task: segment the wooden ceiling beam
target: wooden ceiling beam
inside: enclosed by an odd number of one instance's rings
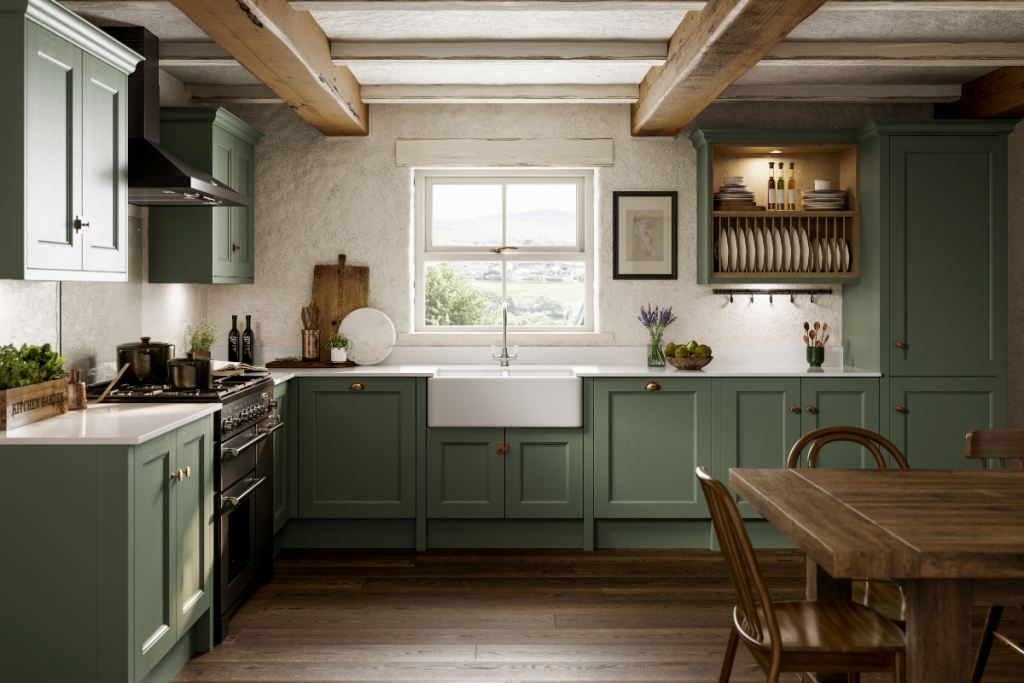
[[[205,0],[171,0],[174,5],[194,22],[216,43],[265,84],[297,113],[327,136],[368,135],[367,106],[361,101],[359,84],[350,70],[331,61],[330,40],[309,12],[293,10],[286,0]]]
[[[712,0],[702,11],[688,13],[669,41],[668,59],[664,65],[650,69],[640,86],[640,99],[632,108],[631,130],[634,136],[672,136],[688,124],[736,80],[756,64],[785,38],[788,33],[823,4],[825,0]]]
[[[732,85],[719,96],[718,101],[843,102],[933,103],[954,101],[959,95],[959,86],[953,85]]]
[[[935,105],[935,118],[973,119],[984,118],[1024,118],[1024,66],[1005,66],[962,85],[960,99],[947,105]]]
[[[1017,64],[1024,65],[1024,42],[851,42],[829,41],[783,41],[764,57],[762,64],[782,64],[798,66],[911,66],[918,67],[977,66],[981,64],[992,64],[998,66]]]

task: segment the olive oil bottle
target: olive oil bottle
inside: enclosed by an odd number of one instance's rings
[[[796,187],[794,175],[794,164],[792,161],[789,166],[789,177],[787,185],[787,210],[792,211],[796,211]]]
[[[776,210],[776,190],[775,181],[774,162],[769,162],[770,174],[768,181],[768,203],[767,210]]]

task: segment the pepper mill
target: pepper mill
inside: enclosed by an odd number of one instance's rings
[[[87,408],[86,385],[81,380],[81,370],[73,368],[70,372],[70,377],[67,390],[68,394],[68,406],[69,410],[82,410]]]

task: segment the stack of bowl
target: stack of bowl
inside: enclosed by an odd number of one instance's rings
[[[745,176],[725,176],[719,191],[714,194],[714,211],[729,210],[748,211],[757,209],[754,199],[754,194],[745,184]]]
[[[836,190],[830,189],[830,180],[815,180],[815,190],[807,190],[802,193],[802,208],[806,211],[831,211],[844,210],[846,206],[846,192],[842,190]]]

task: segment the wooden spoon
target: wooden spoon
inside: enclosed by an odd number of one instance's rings
[[[816,332],[814,330],[810,330],[809,335],[811,342],[811,346],[815,346],[814,341],[816,336]]]
[[[810,346],[810,344],[807,334],[803,335],[803,340],[804,340],[806,345],[809,346]]]
[[[122,376],[130,366],[130,363],[126,363],[117,374],[113,381],[110,382],[99,398],[93,401],[92,404],[97,404],[103,401],[114,387],[116,386]]]
[[[820,330],[820,323],[816,321],[814,324],[814,328],[816,332]]]

